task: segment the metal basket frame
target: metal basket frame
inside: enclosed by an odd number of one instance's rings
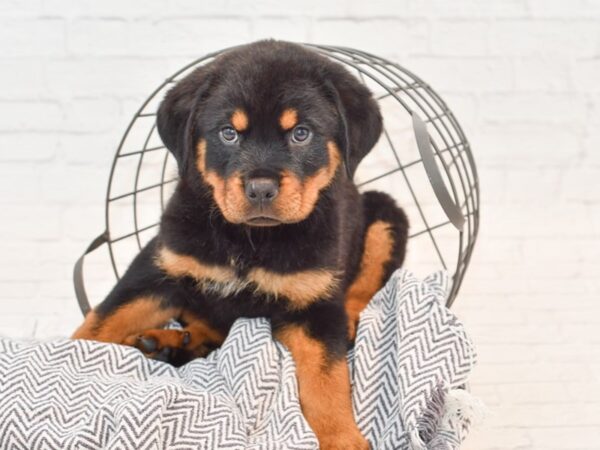
[[[392,96],[411,116],[420,158],[403,163],[384,124],[382,138],[386,140],[393,153],[397,166],[356,186],[363,187],[384,177],[400,172],[405,180],[425,228],[410,234],[412,238],[428,233],[443,268],[449,271],[449,265],[442,254],[433,232],[441,227],[454,226],[458,234],[458,252],[450,290],[447,299],[447,306],[451,306],[457,295],[468,267],[479,230],[479,182],[475,163],[470,146],[462,129],[452,112],[438,94],[427,84],[411,72],[397,64],[366,52],[344,47],[304,44],[326,56],[356,71],[363,83],[368,78],[383,88],[385,93],[375,98],[379,101]],[[140,118],[156,116],[156,111],[146,111],[147,106],[159,93],[178,81],[179,77],[190,69],[210,61],[220,54],[237,47],[233,47],[208,54],[193,61],[177,71],[153,91],[136,112],[123,135],[112,163],[105,201],[105,232],[96,238],[76,264],[74,278],[77,297],[84,315],[90,308],[83,282],[83,262],[85,255],[107,242],[112,267],[116,278],[120,277],[113,247],[114,243],[129,238],[135,238],[138,246],[142,248],[140,233],[159,226],[159,222],[139,228],[138,211],[138,193],[159,188],[161,212],[165,205],[165,185],[178,181],[178,177],[165,179],[169,153],[163,145],[148,147],[149,141],[156,127],[156,122],[151,126],[142,149],[128,152],[123,151],[129,133]],[[416,164],[423,164],[434,192],[447,218],[445,222],[430,224],[419,201],[418,195],[405,171]],[[133,220],[135,231],[113,237],[110,232],[111,204],[128,196],[133,196]],[[111,195],[116,168],[121,159],[139,155],[133,190],[116,196]],[[145,154],[157,151],[165,151],[160,183],[139,187],[139,181]],[[427,132],[427,126],[432,127],[439,139],[439,143]],[[407,98],[418,107],[413,109],[407,102]],[[448,163],[444,158],[447,153],[451,158]],[[383,78],[374,77],[373,70]]]

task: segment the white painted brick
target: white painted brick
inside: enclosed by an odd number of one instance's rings
[[[98,201],[94,202],[92,206],[85,206],[79,205],[71,207],[67,207],[64,212],[64,221],[68,228],[65,232],[65,237],[71,239],[82,239],[84,242],[90,240],[102,231],[104,227],[104,208],[102,203],[103,199],[98,198]]]
[[[561,382],[536,382],[532,383],[525,383],[503,384],[496,387],[500,396],[506,399],[509,399],[516,404],[541,404],[554,403],[558,404],[565,403],[572,403],[573,399],[568,394],[566,383]]]
[[[584,403],[600,403],[600,383],[566,383],[566,387],[568,395],[572,397],[576,401]],[[597,353],[593,356],[597,358]]]
[[[374,0],[367,2],[360,0],[350,0],[349,3],[348,14],[352,17],[363,18],[399,17],[404,18],[416,16],[413,12],[413,4],[412,0],[398,0],[394,1],[386,0]],[[338,8],[338,14],[342,14],[345,12],[343,8]]]
[[[4,280],[2,283],[2,289],[3,295],[0,301],[0,307],[4,314],[18,314],[31,309],[27,308],[22,302],[35,297],[38,292],[39,279],[34,282],[27,280],[16,281],[10,280]],[[54,307],[50,301],[49,303],[50,307]],[[13,305],[12,310],[10,305]]]
[[[318,20],[313,25],[312,35],[314,42],[325,44],[340,45],[359,48],[380,55],[406,55],[421,54],[427,51],[429,47],[428,27],[426,21],[410,21],[391,19],[375,19],[367,21],[361,20],[349,20],[337,19],[335,20]]]
[[[94,202],[99,204],[103,201],[106,187],[107,173],[106,169],[102,169],[93,167],[86,167],[70,166],[64,167],[57,165],[48,168],[42,173],[41,178],[42,199],[49,201],[56,204],[65,203],[84,205]]]
[[[582,153],[581,135],[580,131],[567,126],[554,126],[547,124],[499,124],[486,124],[475,132],[471,142],[479,164],[508,169],[515,167],[519,169],[553,166],[558,167],[563,167],[577,159]],[[511,119],[507,113],[502,116],[503,120]]]
[[[120,17],[134,18],[143,17],[153,18],[163,10],[165,6],[165,2],[160,0],[134,0],[123,2],[116,0],[105,0],[101,1],[90,1],[86,6],[85,13],[93,17],[105,17],[109,18]]]
[[[515,17],[520,18],[528,15],[528,6],[526,0],[510,0],[499,2],[490,2],[475,0],[465,0],[458,2],[448,2],[444,0],[434,0],[427,2],[413,2],[412,9],[413,14],[455,19],[470,18],[496,18]]]
[[[499,20],[492,23],[490,29],[490,50],[493,55],[544,56],[552,56],[561,55],[590,57],[595,55],[597,48],[598,26],[594,20],[565,21],[561,20]]]
[[[38,12],[48,16],[56,16],[68,18],[89,14],[89,4],[94,2],[90,2],[78,0],[42,0],[42,9]]]
[[[309,32],[310,22],[308,18],[304,17],[266,17],[264,18],[258,18],[252,22],[251,35],[251,40],[256,40],[270,38],[274,38],[298,42],[307,42],[309,39]]]
[[[486,220],[487,233],[492,236],[517,238],[521,237],[532,238],[567,238],[574,233],[581,235],[592,235],[588,225],[589,221],[587,208],[581,205],[572,204],[548,206],[532,215],[529,205],[513,205],[511,216],[491,213]]]
[[[292,0],[259,0],[252,2],[241,0],[230,0],[225,4],[218,2],[198,2],[194,0],[174,0],[169,3],[168,15],[181,17],[184,11],[186,16],[209,17],[226,17],[234,15],[240,17],[252,17],[274,15],[287,17],[294,16],[303,16],[320,17],[324,16],[345,17],[349,14],[348,0],[341,0],[337,2],[325,2],[318,0],[307,0],[300,2]],[[393,3],[387,1],[388,7],[393,7]]]
[[[489,344],[478,345],[476,342],[477,348],[477,359],[478,365],[499,364],[518,364],[529,363],[534,359],[534,355],[531,350],[531,346],[527,346],[522,344],[499,344],[495,345]],[[464,321],[468,331],[470,329],[470,325],[474,321]]]
[[[593,132],[596,124],[600,124],[600,95],[593,95],[588,97],[589,107],[590,109],[588,119],[589,117],[589,124],[590,132]]]
[[[544,167],[545,168],[534,167],[523,167],[521,171],[517,168],[507,171],[506,184],[505,183],[506,201],[511,204],[526,204],[528,205],[551,198],[558,199],[563,189],[564,168]]]
[[[552,449],[578,448],[585,449],[596,449],[600,440],[600,428],[597,423],[592,426],[581,426],[577,424],[570,426],[562,426],[552,427],[542,426],[535,428],[529,430],[535,448]]]
[[[55,156],[57,151],[57,142],[52,134],[34,133],[0,133],[0,161],[5,162],[22,162],[23,165],[33,162],[51,161]]]
[[[573,168],[567,171],[564,177],[564,186],[561,197],[566,201],[571,202],[600,202],[600,167],[594,167],[590,168]]]
[[[130,28],[130,39],[132,53],[150,57],[184,55],[194,59],[218,49],[241,44],[250,40],[250,24],[247,20],[235,18],[219,18],[205,19],[201,18],[191,19],[174,18],[155,21],[142,21]]]
[[[498,419],[497,423],[506,426],[515,426],[527,428],[542,427],[549,429],[557,427],[577,427],[598,426],[600,414],[600,404],[585,404],[572,403],[561,405],[559,409],[555,404],[535,405],[522,405],[506,407],[498,407],[495,411],[495,415]],[[570,448],[583,448],[579,446],[574,446]]]
[[[21,205],[26,203],[30,204],[39,202],[39,196],[41,192],[39,181],[39,172],[33,165],[19,165],[2,163],[0,166],[0,203],[4,205],[9,204]]]
[[[34,334],[37,320],[30,315],[24,315],[18,318],[20,319],[16,321],[13,315],[0,315],[0,336],[9,337],[13,339],[30,339]]]
[[[78,96],[114,95],[134,97],[141,103],[147,95],[171,74],[165,70],[165,60],[158,58],[142,59],[136,54],[129,58],[95,58],[87,57],[80,61],[68,59],[54,59],[49,61],[46,68],[47,80],[50,95],[61,96],[80,95]]]
[[[54,101],[4,101],[0,103],[0,132],[31,131],[49,131],[59,129],[63,116],[63,112],[60,104]]]
[[[571,74],[572,62],[567,58],[561,58],[553,55],[542,57],[537,56],[521,57],[515,58],[515,71],[516,89],[520,91],[531,92],[559,92],[572,91],[574,85]]]
[[[567,2],[560,0],[529,0],[530,9],[533,17],[565,19],[568,18],[587,18],[600,16],[600,4],[595,0],[574,0]]]
[[[573,72],[574,84],[576,88],[579,92],[587,93],[591,92],[596,94],[600,92],[600,58],[596,57],[592,59],[579,59],[575,61]]]
[[[41,10],[42,6],[42,0],[33,0],[25,2],[18,0],[5,0],[0,3],[0,14],[6,14],[17,15],[26,14],[37,13]]]
[[[531,449],[531,439],[527,430],[520,427],[512,427],[494,428],[487,426],[474,429],[469,435],[461,447],[461,449],[466,450],[516,450]]]
[[[81,133],[87,132],[94,133],[115,129],[120,117],[120,111],[119,102],[113,99],[97,98],[92,99],[74,99],[63,105],[64,115],[64,119],[60,125],[61,129],[67,131]]]
[[[591,221],[590,225],[594,234],[599,237],[600,233],[600,208],[595,207],[597,208],[590,208],[589,210],[589,214],[591,218]]]
[[[483,120],[495,123],[549,123],[560,124],[561,126],[578,125],[584,122],[586,115],[586,105],[583,98],[569,94],[527,93],[525,94],[513,94],[509,96],[501,94],[495,94],[483,95],[481,99],[481,114]]]
[[[66,50],[65,35],[65,22],[61,19],[54,19],[46,18],[43,20],[37,20],[5,17],[0,19],[0,53],[3,57],[44,56],[64,55]]]
[[[4,217],[10,217],[10,220],[0,220],[0,233],[6,241],[18,240],[28,242],[34,242],[40,240],[50,240],[59,238],[61,234],[61,225],[56,206],[46,206],[39,204],[34,208],[30,206],[12,205],[10,209],[10,214]]]
[[[501,92],[512,91],[514,84],[514,74],[513,63],[508,59],[504,58],[472,57],[467,58],[459,57],[445,58],[447,57],[418,56],[408,58],[405,65],[410,70],[416,73],[435,90],[439,92],[464,93],[472,94],[474,92]]]
[[[63,338],[71,336],[75,330],[82,322],[82,317],[80,312],[74,307],[63,309],[60,314],[56,314],[43,316],[43,320],[40,320],[35,330],[34,337],[38,339],[42,338],[47,339],[52,337],[57,338]]]
[[[107,183],[111,163],[118,146],[120,139],[120,135],[123,131],[120,127],[116,126],[117,131],[102,133],[97,133],[71,134],[63,133],[58,137],[57,146],[57,154],[59,159],[63,162],[69,165],[94,165],[100,169],[105,169],[107,176]],[[124,114],[119,114],[118,120],[121,124],[125,122]],[[106,117],[101,120],[108,120]]]
[[[128,33],[129,29],[127,21],[123,19],[108,19],[104,18],[99,20],[95,19],[78,19],[70,21],[67,30],[67,48],[69,53],[80,55],[119,55],[130,54],[129,39]]]
[[[472,322],[469,326],[469,330],[476,342],[478,342],[482,345],[493,344],[509,345],[524,344],[555,343],[566,342],[557,325],[553,324],[542,325],[535,324],[515,326],[508,327],[504,325],[492,325],[488,324],[484,325]],[[494,370],[487,366],[480,370]],[[527,372],[526,368],[520,368],[523,372]],[[516,367],[515,370],[520,370]]]
[[[472,94],[460,93],[453,93],[444,95],[444,101],[452,111],[456,119],[462,124],[468,124],[470,125],[476,123],[478,116],[478,111],[479,107],[477,97],[471,93]],[[468,128],[465,132],[468,135],[470,135]]]
[[[0,99],[37,99],[45,94],[44,79],[43,74],[44,68],[44,64],[43,60],[36,58],[4,58],[4,54],[0,62],[2,68],[0,71]]]
[[[432,53],[435,55],[454,56],[485,56],[488,52],[488,36],[489,24],[487,21],[457,20],[449,21],[446,20],[433,23]]]

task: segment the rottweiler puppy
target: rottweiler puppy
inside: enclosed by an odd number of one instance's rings
[[[275,337],[288,348],[296,364],[302,410],[324,449],[368,449],[368,444],[359,431],[353,418],[346,353],[354,335],[359,313],[404,259],[408,225],[405,215],[389,196],[378,192],[359,193],[351,179],[359,163],[374,146],[382,131],[382,117],[370,91],[343,67],[305,46],[270,40],[237,47],[192,72],[168,92],[158,110],[157,125],[161,139],[177,160],[180,179],[162,217],[158,235],[142,250],[105,300],[89,313],[73,337],[135,346],[151,357],[167,357],[177,365],[207,353],[222,343],[234,321],[241,317],[269,317]],[[183,330],[162,329],[173,318],[182,323]]]

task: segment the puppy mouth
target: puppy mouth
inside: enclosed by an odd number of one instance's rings
[[[257,216],[249,218],[245,222],[246,224],[252,226],[263,227],[276,226],[281,224],[282,222],[274,217],[268,216]]]

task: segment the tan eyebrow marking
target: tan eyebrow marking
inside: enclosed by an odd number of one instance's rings
[[[298,115],[296,109],[292,108],[288,108],[284,110],[279,119],[279,123],[282,129],[288,130],[294,127],[298,122]]]
[[[248,122],[249,122],[247,114],[243,110],[238,108],[233,113],[230,120],[233,126],[238,132],[242,132],[246,130],[248,126]]]

